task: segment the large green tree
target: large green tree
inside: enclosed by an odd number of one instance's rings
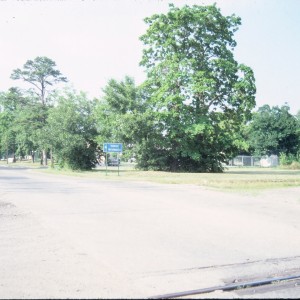
[[[66,82],[67,80],[56,67],[56,63],[47,57],[38,56],[33,60],[28,60],[24,65],[22,69],[14,69],[10,77],[15,80],[22,80],[30,84],[33,88],[29,91],[32,93],[32,105],[25,108],[32,110],[27,112],[27,116],[29,117],[28,123],[32,124],[32,120],[34,120],[34,125],[39,131],[32,130],[32,134],[35,134],[36,142],[41,147],[43,154],[43,164],[47,166],[47,143],[45,143],[46,137],[42,134],[45,130],[42,128],[46,126],[46,121],[49,105],[49,98],[48,96],[52,86],[57,83],[62,82]],[[22,117],[26,117],[24,113]]]
[[[47,99],[47,92],[49,92],[49,88],[55,84],[61,82],[66,82],[67,80],[56,67],[56,63],[48,57],[37,56],[34,60],[29,60],[24,64],[23,69],[15,69],[11,75],[11,79],[18,80],[20,79],[30,84],[34,87],[33,89],[43,105],[46,105]]]
[[[125,76],[124,80],[118,81],[114,79],[110,79],[103,90],[104,95],[103,96],[98,103],[96,111],[100,135],[99,135],[98,140],[99,146],[106,142],[120,142],[124,143],[124,155],[130,157],[134,154],[136,146],[140,139],[141,134],[143,130],[144,119],[141,113],[145,111],[145,104],[142,97],[140,88],[136,86],[134,79],[128,76]]]
[[[94,112],[95,102],[88,99],[84,93],[76,93],[73,91],[68,91],[61,94],[57,94],[56,97],[58,102],[56,106],[51,108],[47,119],[47,126],[45,129],[45,135],[48,139],[44,142],[47,143],[49,148],[53,150],[53,155],[54,159],[60,166],[65,168],[87,170],[96,166],[97,158],[98,146],[96,142],[96,138],[98,134],[96,127],[96,122]]]
[[[171,5],[168,14],[156,14],[144,20],[149,26],[146,32],[141,38],[145,46],[141,63],[147,73],[147,79],[144,85],[145,93],[148,97],[148,115],[151,111],[153,120],[150,132],[141,142],[140,160],[143,168],[154,168],[168,170],[210,171],[217,172],[222,171],[222,163],[237,153],[242,145],[239,133],[240,126],[251,117],[251,111],[255,105],[255,82],[253,72],[248,66],[239,63],[234,59],[233,50],[236,45],[234,34],[241,22],[240,18],[235,16],[223,16],[217,6],[186,6],[179,8]]]
[[[5,156],[10,155],[18,155],[22,156],[24,153],[24,149],[29,147],[30,142],[28,140],[24,140],[24,135],[23,134],[30,125],[27,123],[23,125],[19,117],[25,113],[25,108],[27,107],[29,99],[25,97],[18,88],[11,88],[6,92],[2,92],[0,95],[0,143],[2,151],[2,156],[5,152]]]
[[[8,159],[8,154],[13,153],[14,156],[15,150],[15,140],[14,121],[15,121],[14,108],[12,104],[11,106],[7,100],[7,94],[5,93],[1,93],[0,96],[0,157],[7,157]]]
[[[297,118],[290,114],[288,105],[270,107],[269,105],[264,105],[258,109],[258,111],[253,115],[253,119],[246,130],[246,134],[249,145],[252,150],[253,154],[260,155],[280,154],[281,153],[295,155],[299,149],[299,136],[298,132],[299,128],[299,123],[297,122]]]

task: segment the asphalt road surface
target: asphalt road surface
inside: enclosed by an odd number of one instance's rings
[[[252,193],[231,193],[190,185],[170,185],[89,179],[42,174],[26,169],[0,167],[0,298],[147,298],[163,294],[203,288],[237,282],[300,274],[300,188],[283,189]],[[299,280],[262,287],[226,292],[219,291],[193,297],[216,298],[300,298],[300,285]]]

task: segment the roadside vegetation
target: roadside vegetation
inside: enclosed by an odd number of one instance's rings
[[[196,185],[210,188],[214,188],[231,191],[249,191],[254,192],[260,190],[273,188],[300,187],[300,170],[283,167],[269,168],[243,167],[226,167],[223,173],[195,173],[175,172],[153,171],[145,171],[136,169],[133,164],[121,164],[119,171],[117,167],[107,167],[103,166],[89,171],[79,171],[60,169],[58,165],[54,168],[43,168],[39,162],[33,164],[32,162],[20,162],[7,164],[1,160],[0,165],[11,168],[30,168],[35,172],[41,172],[46,174],[68,176],[88,179],[103,180],[141,182],[147,182],[164,184]]]
[[[105,167],[91,171],[74,172],[70,171],[45,170],[44,172],[55,174],[63,174],[69,176],[77,176],[87,178],[96,178],[104,180],[133,181],[142,181],[156,183],[173,184],[196,185],[206,187],[216,188],[235,191],[243,191],[241,190],[254,191],[264,189],[274,188],[295,187],[300,186],[300,170],[294,170],[279,168],[235,168],[237,167],[225,169],[223,173],[194,173],[176,172],[154,171],[147,171],[137,170],[129,166],[121,166],[120,168],[119,175],[116,167],[108,167],[107,176]]]
[[[0,93],[0,159],[10,158],[14,160],[31,159],[33,165],[37,161],[46,166],[57,167],[61,170],[92,170],[104,156],[103,143],[123,143],[123,161],[134,160],[138,169],[149,172],[140,174],[156,174],[159,179],[161,174],[168,178],[167,173],[155,173],[154,171],[173,172],[169,175],[176,179],[175,171],[180,178],[183,172],[188,172],[187,176],[197,173],[228,173],[224,168],[225,164],[238,154],[259,156],[275,154],[279,155],[281,165],[291,169],[299,169],[300,161],[300,112],[295,116],[290,114],[288,105],[271,107],[267,104],[255,110],[255,77],[251,68],[235,60],[234,51],[236,44],[234,35],[241,24],[241,19],[235,15],[223,16],[216,5],[206,6],[184,6],[179,8],[171,4],[167,14],[156,14],[145,19],[147,30],[140,38],[144,47],[140,64],[144,69],[147,76],[143,83],[136,85],[134,79],[127,75],[123,80],[109,79],[103,90],[103,96],[98,99],[89,99],[86,94],[64,86],[68,80],[58,69],[55,62],[49,58],[41,56],[28,60],[23,66],[12,71],[11,78],[28,85],[26,90],[16,86]],[[54,90],[59,85],[64,84],[63,88]],[[137,170],[129,172],[138,174]]]
[[[156,183],[173,184],[195,185],[235,191],[245,190],[252,191],[263,189],[274,188],[295,187],[300,186],[300,170],[293,170],[277,168],[228,168],[222,173],[185,173],[157,171],[148,171],[136,170],[132,168],[121,167],[119,175],[117,169],[110,167],[106,175],[106,169],[80,172],[63,171],[59,171],[52,170],[51,173],[56,174],[64,174],[70,176],[76,176],[88,178],[97,178],[106,180],[141,181]]]

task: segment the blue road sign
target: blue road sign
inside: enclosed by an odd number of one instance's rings
[[[119,153],[122,152],[123,145],[121,144],[123,143],[104,143],[103,146],[103,151],[106,152],[115,152]]]

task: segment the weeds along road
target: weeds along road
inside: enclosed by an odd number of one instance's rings
[[[253,194],[243,194],[223,192],[190,185],[169,185],[88,179],[43,174],[24,169],[0,167],[0,298],[146,298],[156,295],[219,285],[243,279],[274,277],[300,272],[300,188],[265,191]],[[288,291],[281,289],[264,291],[263,297],[297,297],[300,293],[299,286]],[[212,298],[258,297],[258,293],[220,292],[211,293]]]

